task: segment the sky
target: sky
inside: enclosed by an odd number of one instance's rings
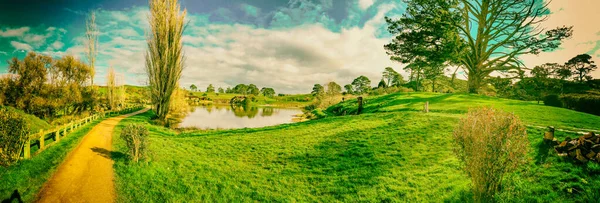
[[[369,76],[374,86],[378,83],[385,67],[392,67],[406,76],[402,69],[404,65],[390,60],[383,47],[394,37],[387,33],[384,16],[400,17],[406,8],[401,0],[180,0],[182,7],[186,9],[188,25],[183,38],[186,63],[180,83],[184,88],[194,84],[204,90],[210,84],[223,88],[252,83],[260,87],[273,87],[279,93],[308,93],[314,84],[334,81],[342,85],[349,84],[355,78],[361,75]],[[144,72],[145,32],[148,28],[148,0],[0,0],[0,74],[7,73],[7,60],[13,57],[24,57],[27,52],[33,51],[56,57],[73,55],[85,61],[84,48],[85,17],[90,10],[97,10],[97,21],[100,33],[95,83],[105,85],[107,68],[111,66],[125,78],[125,84],[144,85],[146,80]],[[600,58],[600,27],[593,23],[595,19],[600,19],[600,12],[595,11],[600,5],[599,0],[553,0],[549,6],[552,13],[543,26],[549,28],[565,25],[574,25],[574,36],[566,41],[558,50],[536,56],[523,56],[526,66],[531,67],[548,62],[563,63],[577,54],[588,53],[595,59]],[[600,71],[596,71],[593,76],[600,79]]]

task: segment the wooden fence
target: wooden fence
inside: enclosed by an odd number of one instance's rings
[[[82,119],[77,120],[61,126],[59,126],[53,129],[45,130],[41,129],[39,133],[29,134],[29,140],[25,142],[23,149],[22,158],[27,159],[31,158],[32,147],[38,147],[34,154],[38,154],[45,149],[60,141],[61,138],[66,136],[70,133],[83,126],[95,120],[107,117],[109,117],[135,112],[145,107],[142,106],[130,106],[118,111],[110,111],[97,113]],[[47,144],[45,140],[49,140],[52,142]]]

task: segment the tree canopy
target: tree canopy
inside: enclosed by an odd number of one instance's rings
[[[519,57],[526,54],[537,54],[543,51],[550,51],[556,49],[562,41],[572,35],[572,27],[560,27],[550,30],[545,30],[539,25],[547,19],[548,12],[547,3],[542,3],[538,0],[520,0],[516,1],[494,0],[483,1],[479,0],[406,0],[408,8],[405,14],[399,20],[386,19],[389,25],[388,30],[396,36],[390,44],[384,46],[391,59],[405,63],[419,63],[419,66],[435,67],[441,64],[455,63],[465,70],[468,76],[469,92],[475,93],[479,90],[485,80],[492,72],[513,73],[523,73],[524,64]]]

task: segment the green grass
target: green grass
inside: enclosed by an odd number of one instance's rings
[[[59,142],[46,149],[41,153],[32,157],[31,159],[22,160],[11,166],[6,168],[0,167],[0,200],[8,199],[16,189],[25,202],[32,202],[43,185],[52,175],[57,168],[63,161],[65,159],[69,152],[73,150],[87,133],[92,129],[94,125],[98,124],[102,120],[96,120],[76,130],[64,138],[63,136]]]
[[[459,163],[452,151],[452,131],[459,119],[469,108],[484,105],[492,106],[516,113],[528,124],[582,127],[597,129],[600,117],[582,113],[525,102],[470,95],[412,93],[408,94],[396,94],[367,98],[364,114],[357,116],[333,116],[318,120],[256,129],[245,129],[177,134],[173,131],[150,124],[151,112],[128,118],[119,124],[117,130],[129,123],[145,124],[151,132],[149,149],[152,153],[147,161],[138,163],[127,162],[123,141],[115,137],[115,167],[118,198],[119,202],[186,202],[190,201],[227,202],[273,201],[278,202],[463,202],[472,201],[468,177],[460,169]],[[587,202],[600,200],[600,164],[579,165],[557,157],[552,150],[542,144],[543,131],[532,127],[528,132],[531,143],[530,163],[507,176],[502,192],[496,197],[502,202]],[[349,101],[329,110],[355,110],[354,101]],[[430,101],[431,113],[421,113],[424,100]],[[557,132],[558,138],[577,135]]]

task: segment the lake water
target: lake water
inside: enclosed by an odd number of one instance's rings
[[[287,123],[292,123],[295,115],[302,114],[301,109],[264,107],[250,107],[246,108],[240,107],[233,108],[230,106],[223,106],[213,105],[211,106],[200,106],[192,107],[193,109],[182,121],[178,126],[181,127],[194,127],[202,129],[225,129],[248,128],[253,128],[277,125]]]

